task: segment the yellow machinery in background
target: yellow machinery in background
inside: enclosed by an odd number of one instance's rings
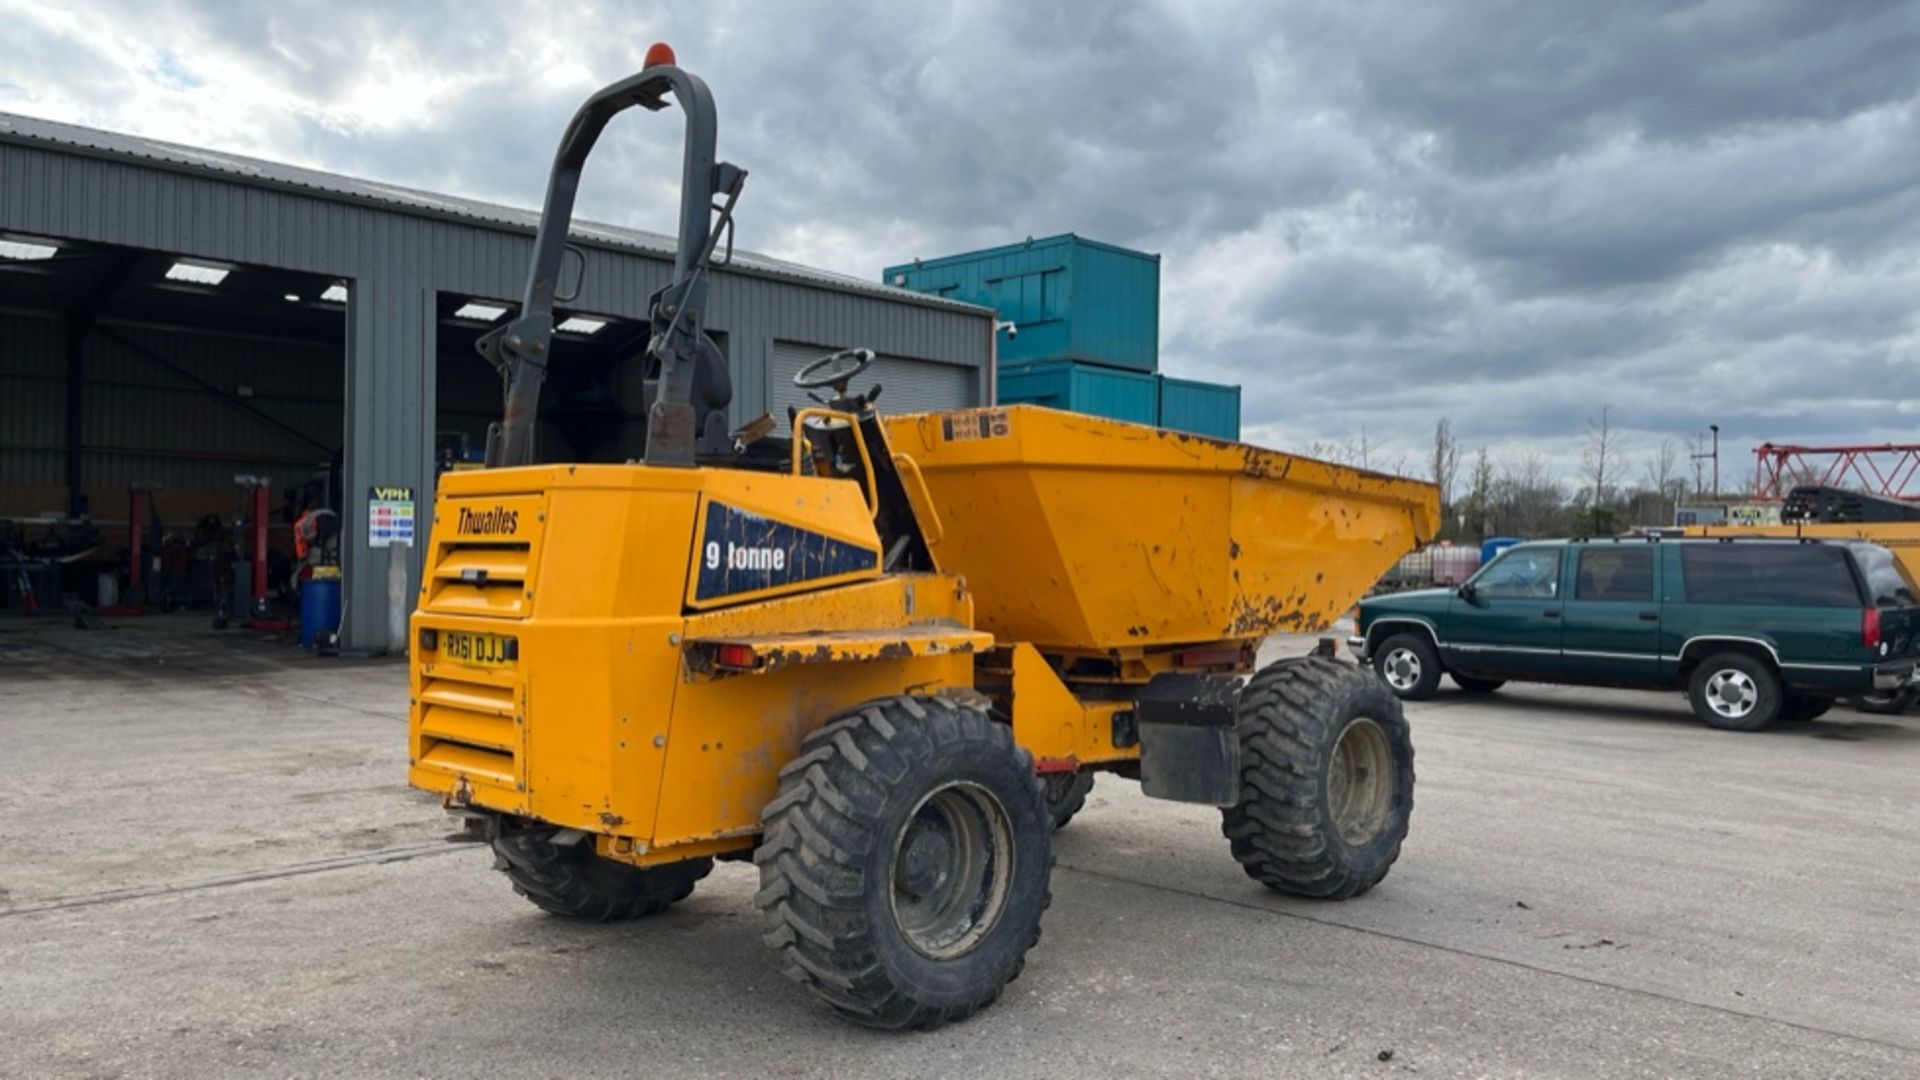
[[[1866,540],[1889,549],[1911,577],[1920,582],[1920,521],[1900,522],[1866,522],[1844,523],[1814,522],[1756,526],[1722,525],[1686,527],[1685,534],[1691,536],[1744,536],[1789,537],[1826,540]]]
[[[1255,667],[1256,647],[1273,632],[1325,628],[1399,556],[1434,535],[1438,499],[1432,486],[1236,444],[1032,407],[882,417],[854,383],[874,357],[863,349],[828,355],[796,376],[823,404],[794,414],[788,439],[767,419],[726,432],[727,371],[702,328],[707,268],[746,174],[713,158],[713,108],[705,87],[657,46],[646,70],[590,99],[562,141],[521,312],[480,344],[508,380],[506,414],[489,439],[488,468],[441,477],[414,636],[409,779],[481,824],[514,887],[550,913],[600,920],[650,915],[687,896],[717,859],[753,860],[767,939],[788,974],[849,1018],[875,1027],[932,1027],[984,1008],[1019,971],[1049,899],[1050,833],[1079,807],[1097,770],[1139,778],[1147,795],[1219,806],[1231,852],[1254,879],[1294,895],[1344,899],[1377,884],[1397,857],[1412,804],[1412,746],[1398,700],[1367,672],[1322,656]],[[652,299],[657,376],[643,464],[532,464],[531,432],[578,167],[609,117],[632,104],[661,109],[669,96],[689,114],[676,277]]]

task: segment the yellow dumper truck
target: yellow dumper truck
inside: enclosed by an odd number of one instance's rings
[[[1271,633],[1326,627],[1398,557],[1434,534],[1438,500],[1431,486],[1241,445],[1027,406],[882,417],[859,381],[873,354],[855,348],[825,357],[795,376],[822,404],[793,413],[787,438],[767,419],[727,431],[728,373],[703,328],[707,270],[746,173],[714,159],[713,103],[705,86],[657,46],[644,71],[593,96],[566,131],[554,168],[525,299],[516,317],[480,342],[507,382],[505,415],[489,435],[488,468],[442,477],[413,634],[409,780],[480,823],[513,887],[549,913],[601,921],[653,914],[686,897],[719,858],[755,863],[766,938],[788,975],[849,1018],[878,1028],[933,1027],[988,1006],[1020,969],[1049,900],[1051,831],[1078,807],[1097,770],[1139,779],[1146,795],[1220,806],[1229,851],[1255,880],[1293,895],[1345,899],[1380,882],[1399,853],[1413,800],[1413,751],[1399,701],[1367,671],[1315,655],[1255,668],[1255,649]],[[688,114],[682,216],[674,280],[652,298],[654,385],[643,463],[532,464],[531,437],[578,170],[605,122],[632,105],[658,110],[672,100]]]

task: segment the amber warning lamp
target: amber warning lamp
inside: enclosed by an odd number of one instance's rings
[[[672,66],[677,64],[675,55],[672,49],[667,43],[657,42],[649,47],[644,58],[644,67],[649,68],[660,66]]]

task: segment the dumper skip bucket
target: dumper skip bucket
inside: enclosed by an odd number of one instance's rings
[[[1255,638],[1277,632],[1324,630],[1403,554],[1431,538],[1438,522],[1438,490],[1427,484],[1240,444],[1033,406],[891,416],[886,422],[893,449],[918,467],[933,505],[933,552],[942,569],[963,574],[975,599],[977,624],[1004,641],[1024,641],[1051,650],[1100,651]]]

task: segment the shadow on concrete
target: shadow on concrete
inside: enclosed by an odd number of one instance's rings
[[[1427,704],[1451,707],[1470,704],[1485,715],[1524,715],[1539,722],[1556,723],[1598,719],[1707,729],[1694,715],[1684,696],[1670,691],[1625,691],[1606,689],[1606,694],[1630,694],[1646,703],[1580,697],[1577,691],[1529,695],[1523,687],[1517,692],[1510,686],[1490,694],[1468,694],[1459,690],[1441,689]],[[1844,703],[1837,703],[1829,713],[1813,721],[1779,721],[1759,732],[1726,734],[1776,738],[1813,738],[1832,741],[1920,743],[1920,725],[1856,711]]]
[[[404,665],[404,657],[321,657],[298,646],[293,633],[270,633],[238,628],[214,631],[203,612],[105,620],[104,629],[79,629],[66,614],[0,619],[0,683],[30,680],[81,680],[132,683],[164,681],[175,686],[189,680],[240,677],[269,677],[290,671],[339,670]]]

